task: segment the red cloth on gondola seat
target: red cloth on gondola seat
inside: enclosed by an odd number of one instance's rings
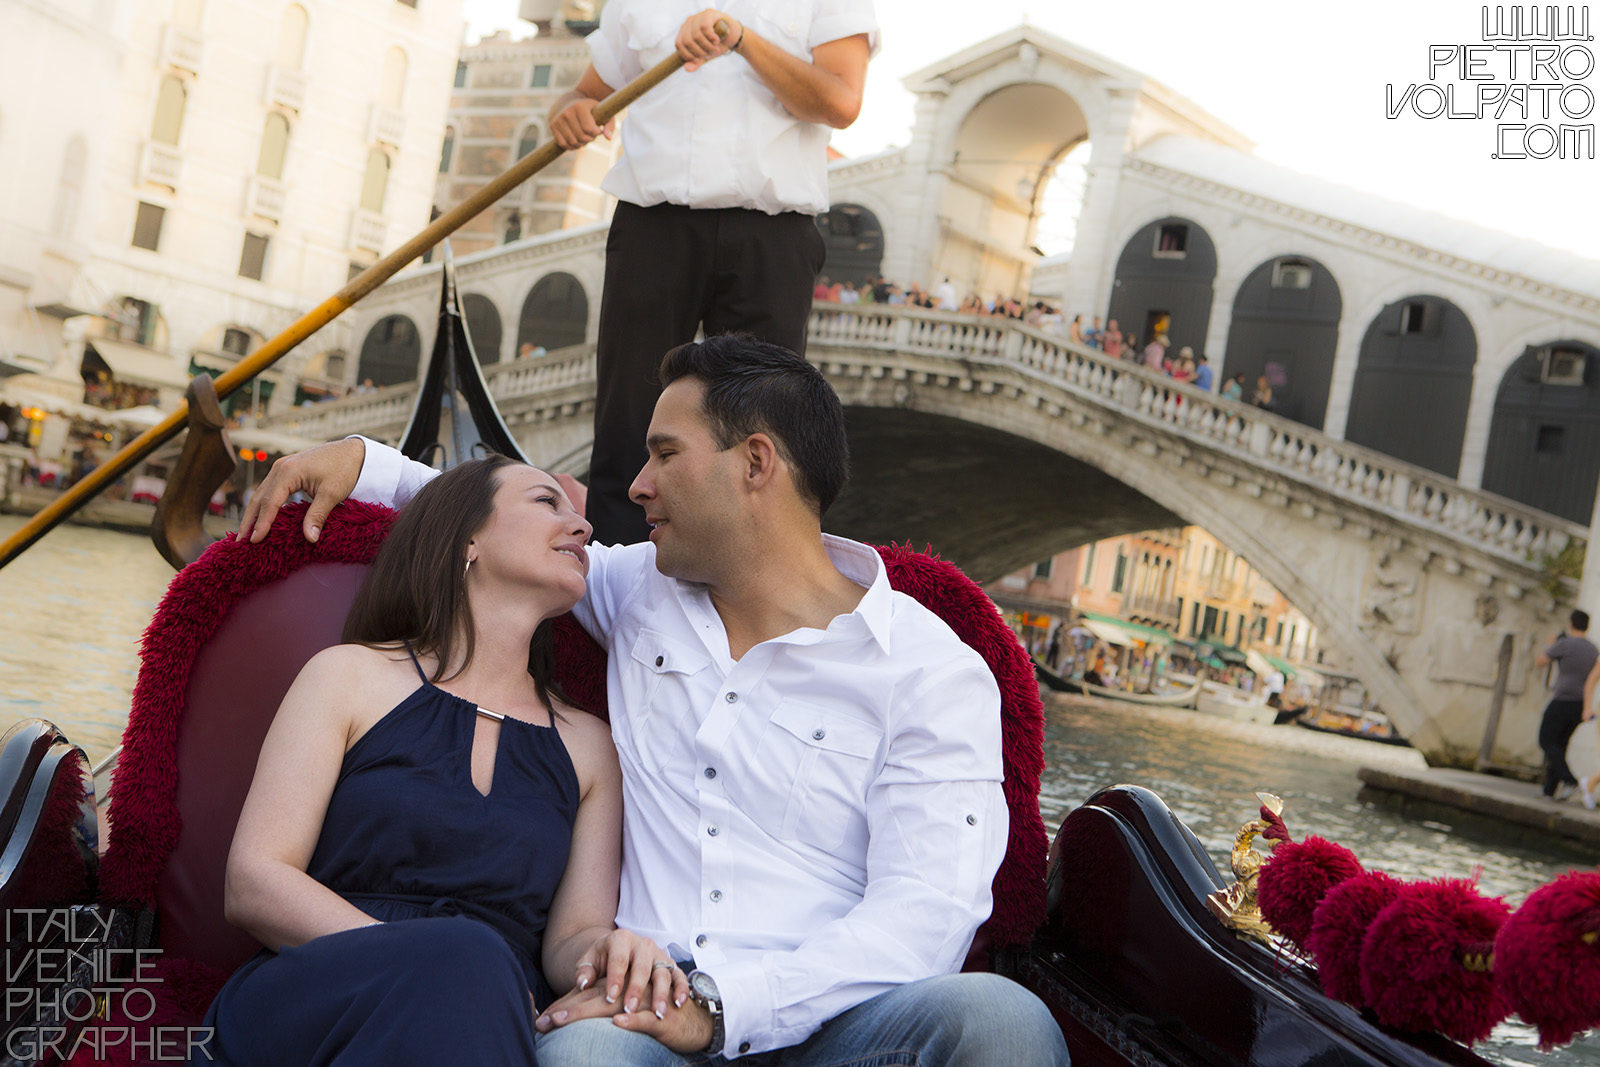
[[[300,535],[301,505],[281,510],[267,539],[255,546],[226,537],[174,578],[144,637],[142,662],[111,792],[109,845],[101,866],[101,896],[106,903],[155,910],[165,964],[185,976],[181,1003],[171,982],[152,986],[167,1025],[194,1025],[220,982],[260,946],[222,918],[222,889],[227,852],[264,736],[279,703],[306,659],[337,641],[349,604],[396,513],[384,507],[348,501],[332,513],[318,542],[310,544]],[[1037,802],[1042,765],[1043,708],[1029,659],[986,595],[951,563],[906,547],[880,547],[892,585],[936,613],[992,666],[1001,690],[1007,802],[1011,818],[1009,850],[995,881],[995,912],[981,932],[968,966],[984,966],[988,946],[1024,944],[1043,918],[1046,836]],[[558,679],[574,704],[605,715],[605,657],[600,647],[567,616],[557,621]]]

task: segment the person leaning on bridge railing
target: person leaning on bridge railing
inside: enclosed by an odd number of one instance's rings
[[[860,111],[868,60],[879,44],[872,0],[775,0],[745,10],[743,19],[678,0],[611,0],[588,40],[592,60],[575,88],[556,101],[549,114],[552,136],[563,148],[575,149],[612,130],[593,121],[595,103],[675,50],[685,59],[684,71],[632,105],[622,133],[623,153],[601,186],[620,200],[609,231],[597,347],[597,387],[589,517],[598,543],[637,543],[649,535],[642,510],[627,498],[628,487],[646,460],[645,434],[659,389],[653,370],[666,351],[696,336],[744,331],[803,355],[815,281],[825,250],[813,216],[829,208],[826,168],[827,127],[847,128]]]

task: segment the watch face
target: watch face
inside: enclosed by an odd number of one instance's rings
[[[690,983],[692,991],[701,998],[720,1001],[719,991],[713,978],[707,973],[700,971],[695,971],[690,977]]]

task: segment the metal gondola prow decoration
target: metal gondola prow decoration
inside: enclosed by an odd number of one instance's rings
[[[398,448],[407,458],[431,464],[436,450],[444,452],[444,469],[491,452],[526,462],[527,458],[511,434],[492,399],[461,310],[452,254],[448,240],[442,242],[442,280],[439,316],[435,340],[425,372],[421,376],[410,420]],[[448,444],[441,440],[441,427],[448,412]]]

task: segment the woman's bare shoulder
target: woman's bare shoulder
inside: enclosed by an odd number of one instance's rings
[[[616,773],[617,759],[609,725],[599,717],[557,699],[555,704],[557,728],[581,778],[586,780],[598,773]]]
[[[331,646],[320,651],[309,659],[300,673],[321,678],[338,677],[355,680],[377,680],[402,673],[416,679],[416,672],[406,648],[400,644],[376,647],[351,643]]]

